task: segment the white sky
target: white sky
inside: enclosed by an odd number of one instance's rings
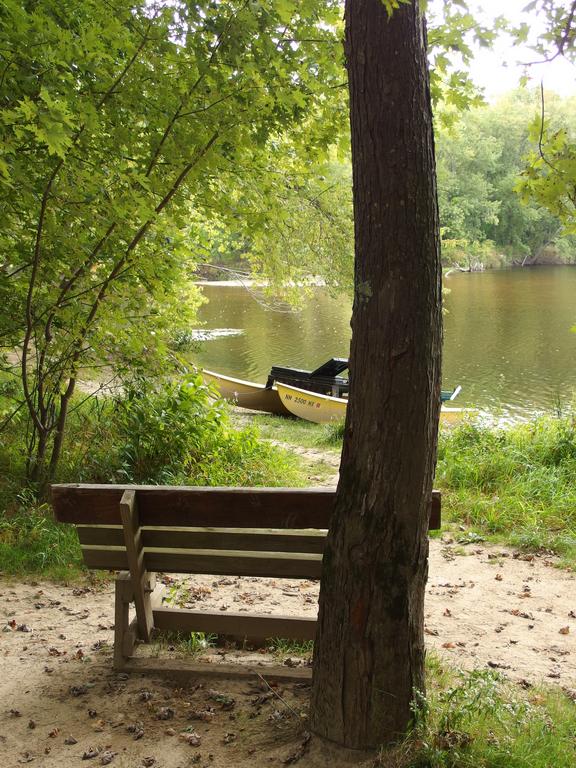
[[[514,47],[511,38],[504,38],[499,40],[491,50],[479,49],[471,69],[471,74],[476,83],[485,89],[486,96],[491,99],[516,87],[525,69],[518,62],[532,62],[539,57],[528,48]],[[576,66],[572,64],[560,56],[553,62],[529,67],[528,74],[535,85],[543,79],[546,88],[565,96],[576,95]],[[501,14],[513,23],[527,21],[536,35],[543,25],[534,14],[523,14],[522,10],[530,0],[470,0],[470,6],[475,16],[485,22],[489,22]],[[442,4],[440,0],[432,0],[431,4],[432,8]]]

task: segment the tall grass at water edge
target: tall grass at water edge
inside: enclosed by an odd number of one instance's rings
[[[436,486],[443,491],[443,514],[445,519],[479,531],[499,536],[512,545],[532,549],[550,549],[565,558],[568,563],[576,566],[576,420],[572,417],[557,418],[543,417],[530,422],[499,430],[469,422],[442,434],[439,445]]]
[[[466,530],[460,532],[463,539],[471,542],[487,536],[513,546],[532,550],[549,549],[564,558],[564,564],[576,568],[576,421],[574,415],[540,417],[529,423],[497,428],[468,421],[453,428],[444,429],[440,432],[435,486],[442,491],[443,527],[457,526]],[[337,450],[341,447],[344,431],[344,423],[320,425],[265,416],[253,419],[265,437],[281,443],[320,450]]]

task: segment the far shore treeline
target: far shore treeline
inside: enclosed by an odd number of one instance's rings
[[[437,165],[443,266],[474,270],[522,266],[576,264],[576,236],[569,225],[540,201],[530,185],[530,176],[538,157],[538,140],[541,127],[541,94],[539,89],[522,88],[504,95],[491,103],[484,103],[463,111],[438,104],[435,115]],[[315,202],[324,221],[305,216],[308,227],[318,226],[318,235],[324,227],[331,240],[334,268],[324,279],[346,285],[351,279],[352,226],[350,193],[351,172],[348,160],[332,163],[326,170],[328,192]],[[246,270],[247,264],[263,266],[260,260],[252,260],[250,239],[236,237],[222,231],[213,241],[208,269],[199,268],[209,280],[215,278],[214,264]],[[576,124],[576,97],[563,98],[552,92],[545,92],[544,103],[550,132],[570,135]],[[292,212],[302,224],[306,201],[304,195]],[[314,261],[314,249],[308,255],[307,269],[311,274],[322,266]],[[289,248],[285,259],[291,260]]]

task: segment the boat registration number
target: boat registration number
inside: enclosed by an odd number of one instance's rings
[[[320,403],[316,401],[297,396],[293,398],[291,394],[286,394],[285,397],[286,400],[294,400],[294,403],[304,405],[311,407],[315,407],[320,408]]]

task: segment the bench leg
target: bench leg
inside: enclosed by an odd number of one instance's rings
[[[114,653],[113,665],[115,670],[120,670],[124,668],[126,662],[133,654],[137,633],[136,621],[129,623],[129,606],[133,599],[133,592],[129,572],[122,572],[117,575],[115,586],[115,620]]]
[[[125,667],[126,663],[134,654],[134,648],[137,640],[141,640],[136,617],[129,623],[129,612],[130,604],[134,602],[134,592],[130,573],[123,571],[118,574],[115,584],[115,619],[114,658],[113,665],[115,670],[121,670]],[[148,573],[149,579],[145,591],[151,602],[152,609],[161,606],[165,589],[163,585],[156,585],[156,577],[154,573]]]
[[[136,492],[132,490],[125,490],[120,503],[120,513],[123,525],[126,552],[130,573],[138,627],[138,634],[145,642],[149,642],[154,624],[153,619],[150,592],[153,588],[154,579],[146,570],[144,566],[144,555],[136,496]]]

